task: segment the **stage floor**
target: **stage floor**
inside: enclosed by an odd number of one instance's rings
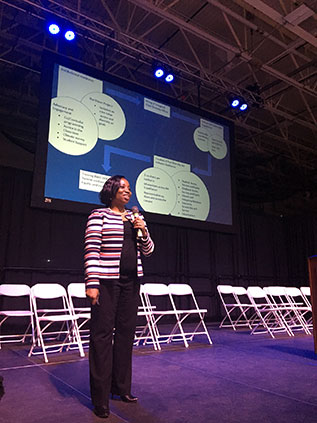
[[[206,337],[197,337],[187,350],[181,343],[162,346],[162,351],[156,352],[149,346],[134,347],[133,366],[133,394],[139,397],[138,404],[127,404],[117,400],[110,400],[111,415],[107,420],[100,419],[92,413],[90,405],[87,351],[85,358],[79,358],[77,352],[49,354],[49,364],[44,364],[41,356],[27,358],[29,346],[23,345],[4,344],[0,354],[0,373],[4,378],[5,393],[0,402],[0,423],[84,423],[105,421],[111,423],[239,423],[243,422],[262,423],[317,423],[317,356],[313,351],[313,337],[298,333],[292,338],[279,334],[276,340],[264,335],[251,335],[246,331],[234,332],[228,329],[219,329],[214,325],[209,325],[213,346],[208,345]]]

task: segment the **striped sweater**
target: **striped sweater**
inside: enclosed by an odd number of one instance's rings
[[[88,218],[85,235],[85,252],[84,259],[86,288],[99,288],[100,280],[115,279],[119,279],[120,275],[120,260],[124,237],[124,225],[121,215],[116,214],[109,208],[95,209]],[[137,273],[138,277],[143,276],[143,271],[141,259],[141,252],[144,256],[148,256],[154,251],[154,244],[149,234],[145,237],[137,240]],[[129,209],[126,218],[131,219],[134,217]],[[144,219],[142,215],[139,216]]]

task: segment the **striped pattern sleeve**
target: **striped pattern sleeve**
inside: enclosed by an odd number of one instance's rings
[[[102,214],[95,209],[88,218],[85,235],[84,257],[85,279],[86,284],[86,288],[99,288],[99,282],[100,272],[99,268],[100,258],[100,254],[102,239],[102,227],[103,221]]]
[[[150,236],[146,223],[145,221],[145,225],[147,230],[147,236],[142,238],[138,240],[138,247],[143,255],[146,256],[150,256],[154,250],[154,243]],[[144,220],[144,216],[140,215],[143,220]]]

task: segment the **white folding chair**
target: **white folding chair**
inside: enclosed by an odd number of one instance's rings
[[[311,295],[311,291],[309,286],[301,287],[300,288],[302,295],[303,298],[306,305],[312,309],[312,305],[310,299]]]
[[[218,285],[217,290],[221,300],[224,309],[226,314],[225,315],[219,326],[220,328],[225,327],[232,327],[234,331],[238,327],[244,327],[246,326],[252,329],[251,322],[255,321],[254,320],[254,312],[249,316],[251,310],[253,310],[253,306],[250,302],[247,293],[246,289],[243,287],[234,287],[230,285]],[[241,303],[240,298],[244,298]]]
[[[308,325],[309,329],[313,330],[312,308],[311,299],[311,293],[310,286],[303,286],[299,288],[302,294],[302,297],[306,306],[309,308],[309,312],[308,317],[306,314],[306,321]]]
[[[143,286],[143,293],[145,300],[147,310],[150,314],[151,323],[153,328],[153,336],[157,343],[157,346],[160,351],[161,347],[160,344],[165,342],[169,343],[173,341],[183,341],[186,348],[189,346],[182,327],[179,322],[177,314],[171,302],[168,285],[160,283],[145,283]],[[172,319],[173,326],[171,330],[168,330],[168,325],[162,325],[164,318],[168,318]],[[145,340],[143,343],[154,342],[150,340]],[[176,332],[175,324],[178,328],[177,334]]]
[[[183,335],[187,341],[192,341],[195,335],[204,335],[207,337],[209,344],[212,344],[212,341],[208,332],[206,325],[204,321],[204,317],[208,310],[206,309],[199,308],[198,304],[191,286],[188,284],[172,284],[174,283],[168,285],[169,294],[171,299],[171,302],[176,314],[177,321],[177,325],[174,326],[174,330],[181,327]],[[185,331],[184,324],[188,317],[196,317],[198,318],[198,322],[195,326],[193,330]],[[186,299],[186,301],[191,307],[181,308],[176,305],[176,301],[180,299]],[[175,335],[172,332],[171,336]],[[199,330],[197,329],[202,328]]]
[[[19,305],[19,309],[12,308],[8,309],[0,310],[0,350],[1,348],[1,343],[18,342],[24,342],[27,336],[32,336],[32,343],[34,339],[34,322],[33,315],[31,298],[30,293],[30,286],[23,284],[0,284],[0,296],[7,297],[7,298],[11,304],[13,299],[15,302],[20,301]],[[10,333],[6,334],[1,334],[2,326],[9,318],[22,318],[27,321],[27,327],[24,334],[14,334]],[[30,329],[32,333],[28,333]],[[6,306],[10,306],[7,303]],[[25,297],[23,299],[20,297]]]
[[[308,327],[307,323],[305,319],[305,314],[309,311],[307,307],[304,303],[301,292],[298,288],[278,286],[272,286],[270,287],[265,287],[264,290],[270,298],[272,302],[277,308],[279,312],[291,335],[294,336],[294,331],[304,330],[306,334],[311,334]]]
[[[246,288],[241,286],[233,286],[233,295],[240,310],[240,315],[236,318],[235,323],[235,327],[247,327],[250,329],[258,323],[257,315],[254,310],[254,306],[251,303],[248,296]]]
[[[73,315],[77,317],[77,321],[78,327],[79,332],[83,346],[89,344],[89,333],[90,331],[88,327],[91,316],[91,309],[89,304],[89,300],[87,299],[86,294],[85,283],[70,283],[67,287],[68,298],[69,300],[69,305]],[[72,349],[72,347],[69,348]]]
[[[238,306],[236,300],[233,295],[233,287],[230,285],[218,285],[217,290],[225,312],[225,315],[221,322],[219,326],[219,328],[226,327],[231,327],[235,330],[236,330],[235,325],[235,319],[233,318],[233,314],[237,312]]]
[[[294,311],[294,308],[286,294],[285,287],[281,286],[269,286],[263,288],[265,292],[269,297],[271,302],[278,311],[280,317],[284,324],[287,329],[287,331],[290,336],[294,336],[294,330],[302,329],[302,326],[299,320],[297,315]]]
[[[277,306],[272,303],[266,293],[261,287],[257,286],[252,286],[247,288],[248,296],[250,300],[254,307],[254,310],[258,317],[258,321],[252,330],[250,334],[268,333],[273,338],[275,338],[274,333],[281,332],[286,332],[290,336],[292,336],[292,333]]]
[[[138,324],[136,328],[134,341],[134,345],[137,346],[141,345],[142,341],[144,344],[148,341],[153,344],[153,348],[158,351],[159,347],[155,334],[154,323],[154,319],[151,310],[155,309],[155,307],[149,308],[147,305],[146,299],[144,293],[144,287],[141,283],[140,288],[140,293],[141,305],[138,307],[137,318],[146,321],[142,324]]]
[[[312,335],[310,329],[313,330],[311,311],[311,306],[307,305],[304,296],[299,288],[295,287],[285,287],[285,292],[291,308],[292,312],[294,315],[294,325],[297,325],[295,329],[303,329],[307,335]]]
[[[82,345],[77,324],[78,316],[73,314],[70,308],[66,290],[62,285],[54,283],[38,283],[31,288],[31,295],[36,327],[36,336],[29,352],[29,356],[39,354],[43,354],[45,363],[48,363],[47,353],[52,352],[61,352],[65,346],[73,345],[77,345],[81,357],[85,357]],[[53,340],[46,339],[46,332],[54,323],[65,323],[64,339],[57,339]],[[39,302],[45,302],[45,309],[38,306]],[[39,346],[39,351],[36,350]]]

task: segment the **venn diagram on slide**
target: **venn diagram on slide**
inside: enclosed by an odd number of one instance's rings
[[[57,96],[51,100],[51,113],[49,133],[49,142],[58,150],[68,155],[77,156],[86,154],[94,148],[98,140],[113,141],[119,139],[126,129],[126,117],[119,103],[110,96],[99,92],[94,92],[85,95],[80,101],[70,97]],[[142,208],[146,211],[163,214],[170,214],[175,216],[206,220],[210,210],[210,196],[204,183],[197,173],[192,172],[189,164],[162,157],[155,156],[148,161],[153,161],[153,167],[147,167],[138,176],[135,189],[138,200]],[[210,157],[220,160],[227,156],[227,146],[223,138],[220,125],[215,125],[211,124],[194,129],[193,136],[194,145],[202,152],[209,156],[208,167],[204,174],[212,173],[209,167],[211,162]]]

